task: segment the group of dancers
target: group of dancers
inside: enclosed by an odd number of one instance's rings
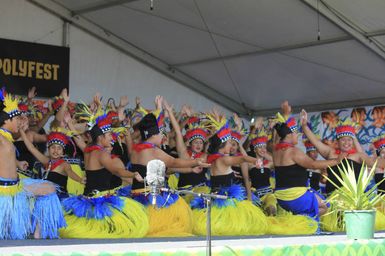
[[[0,239],[55,238],[128,238],[206,235],[206,205],[202,198],[189,195],[182,196],[174,190],[185,190],[226,195],[228,199],[214,199],[212,211],[212,235],[314,234],[328,229],[329,225],[324,225],[323,217],[329,210],[327,198],[336,188],[330,181],[340,185],[330,169],[337,171],[345,157],[354,168],[357,179],[363,163],[370,167],[377,163],[376,180],[382,180],[384,176],[385,156],[385,137],[378,138],[373,142],[377,154],[374,158],[367,155],[356,138],[354,125],[348,119],[341,122],[336,129],[338,149],[326,145],[314,134],[308,124],[306,111],[302,111],[298,121],[293,118],[290,105],[286,101],[281,105],[282,111],[267,123],[260,118],[247,129],[235,113],[230,119],[216,109],[203,113],[195,113],[191,107],[184,106],[178,114],[162,96],[156,96],[154,110],[145,109],[137,97],[135,109],[127,112],[128,96],[121,97],[118,105],[110,99],[105,106],[97,93],[89,104],[82,103],[70,108],[69,94],[66,89],[48,105],[49,109],[43,116],[31,102],[36,93],[32,87],[26,99],[14,96],[2,89],[0,95]],[[162,160],[167,168],[167,181],[165,185],[173,189],[151,193],[146,183],[147,164],[154,159]],[[299,131],[301,129],[306,152],[297,147]],[[376,216],[384,219],[375,223],[378,230],[385,228],[385,215],[381,213]],[[45,133],[44,128],[49,120],[50,131]],[[319,154],[326,160],[317,160]]]

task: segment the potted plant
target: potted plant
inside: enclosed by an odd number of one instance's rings
[[[369,188],[369,185],[375,174],[376,164],[370,169],[363,162],[359,174],[358,179],[356,179],[354,170],[352,165],[346,160],[342,162],[341,167],[338,167],[340,175],[338,175],[331,169],[332,174],[336,176],[341,185],[337,186],[333,181],[326,177],[328,181],[332,183],[337,189],[333,193],[328,200],[332,206],[332,210],[336,216],[342,216],[340,212],[343,212],[343,219],[344,219],[342,228],[345,228],[348,238],[353,239],[370,239],[374,237],[375,220],[376,212],[375,207],[382,199],[382,197],[376,193],[376,189],[380,182]]]

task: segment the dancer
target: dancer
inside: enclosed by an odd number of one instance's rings
[[[18,132],[20,111],[18,109],[18,102],[12,95],[7,93],[3,88],[0,92],[0,134],[0,200],[0,239],[26,239],[31,233],[36,238],[59,238],[58,230],[66,225],[63,216],[61,205],[56,193],[56,187],[51,183],[46,181],[30,179],[28,178],[20,180],[16,168],[26,169],[26,164],[16,160],[16,155],[12,134]]]
[[[134,178],[142,181],[143,180],[138,173],[132,173],[126,170],[122,162],[117,158],[113,158],[107,148],[111,148],[111,120],[103,110],[99,107],[94,115],[90,109],[83,104],[83,112],[81,113],[90,125],[90,134],[92,138],[92,143],[84,149],[86,176],[87,182],[84,191],[84,195],[70,197],[63,200],[63,205],[66,212],[65,217],[69,226],[61,231],[61,236],[67,238],[135,238],[144,237],[148,231],[149,226],[147,215],[143,206],[135,201],[126,197],[117,195],[118,191],[113,180],[114,175],[119,177]]]

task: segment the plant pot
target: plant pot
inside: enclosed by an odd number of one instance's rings
[[[347,237],[350,239],[373,239],[374,235],[375,220],[376,212],[375,210],[354,210],[350,211],[344,211],[344,217]]]

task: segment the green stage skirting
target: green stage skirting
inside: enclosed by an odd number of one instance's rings
[[[271,247],[259,245],[231,246],[213,246],[212,251],[213,255],[232,255],[275,256],[279,256],[283,255],[288,256],[368,256],[385,256],[385,239],[372,239],[374,240],[350,241],[335,243],[304,245],[278,246]],[[176,255],[180,256],[187,255],[199,255],[203,256],[206,254],[205,247],[175,248],[170,248],[170,246],[165,243],[165,248],[157,250],[152,250],[148,247],[148,251],[137,252],[129,251],[129,247],[125,252],[123,245],[117,244],[115,248],[122,247],[122,252],[97,252],[92,250],[72,252],[72,251],[61,252],[60,250],[50,251],[45,247],[41,253],[18,254],[16,249],[14,253],[8,255],[16,256],[17,255],[42,255],[46,256],[55,255],[66,255],[77,256],[94,255],[107,256],[118,255],[133,256],[139,255],[147,256]],[[1,247],[0,249],[0,256],[1,254]]]

